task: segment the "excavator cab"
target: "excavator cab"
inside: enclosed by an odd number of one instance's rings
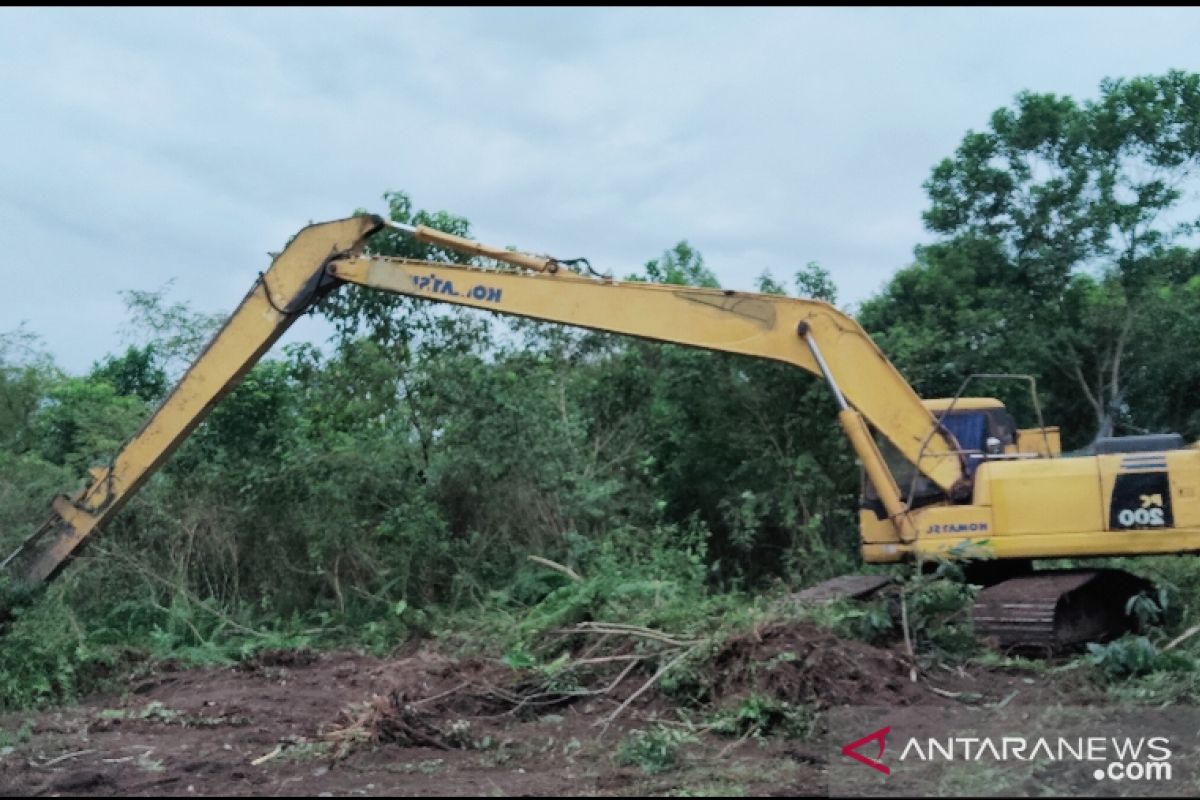
[[[964,464],[968,477],[973,476],[975,471],[984,460],[1010,452],[1016,445],[1016,426],[1012,416],[999,401],[992,398],[957,398],[957,401],[940,399],[924,401],[924,405],[932,411],[941,424],[955,437],[965,458]]]
[[[970,477],[984,460],[1000,458],[1022,458],[1055,457],[1061,455],[1061,444],[1059,428],[1054,426],[1023,429],[1018,427],[1012,415],[999,399],[988,397],[959,397],[954,399],[944,398],[924,400],[923,403],[955,438],[964,454],[967,473]]]
[[[980,465],[989,459],[997,459],[1057,455],[1058,428],[1019,430],[1013,417],[1000,400],[986,397],[960,397],[923,400],[923,405],[930,410],[943,428],[953,436],[963,457],[966,476],[971,479]],[[907,508],[914,509],[946,500],[946,495],[930,480],[917,472],[911,462],[883,437],[877,435],[876,443],[896,481]],[[878,494],[864,474],[862,481],[862,509],[873,511],[877,519],[886,519],[886,514]],[[1048,441],[1039,441],[1044,432]]]

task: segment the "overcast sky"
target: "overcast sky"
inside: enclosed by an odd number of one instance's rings
[[[285,239],[306,223],[345,216],[359,206],[382,212],[384,190],[405,189],[422,208],[447,210],[468,217],[479,240],[570,257],[585,254],[601,269],[623,276],[683,237],[699,248],[726,287],[747,290],[766,267],[784,279],[810,259],[830,269],[847,304],[871,296],[922,240],[923,183],[933,165],[1023,88],[1094,98],[1101,78],[1200,69],[1200,12],[1184,9],[1019,10],[528,10],[0,10],[0,241],[4,259],[0,333],[26,322],[64,367],[78,372],[124,344],[122,289],[157,290],[174,278],[172,296],[206,312],[230,312]],[[324,337],[322,326],[305,321],[290,338]]]

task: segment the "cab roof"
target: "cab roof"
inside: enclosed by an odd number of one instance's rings
[[[999,399],[986,397],[959,397],[956,401],[951,398],[935,398],[921,400],[926,408],[933,412],[942,412],[950,409],[952,402],[954,411],[974,411],[996,409],[1003,409],[1004,405]]]

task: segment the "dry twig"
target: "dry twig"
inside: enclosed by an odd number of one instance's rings
[[[527,555],[528,560],[529,560],[559,572],[567,576],[576,582],[582,582],[585,580],[578,573],[568,566],[563,565],[546,558],[534,555]]]
[[[905,592],[901,589],[900,596],[901,604],[902,626],[903,635],[907,653],[910,659],[909,674],[912,683],[917,683],[917,671],[915,665],[915,655],[910,634],[906,598]]]
[[[690,649],[683,651],[661,668],[647,681],[606,718],[596,722],[594,726],[602,726],[606,729],[631,703],[643,694],[665,674],[680,662],[690,653]]]
[[[703,642],[705,640],[683,640],[653,629],[639,626],[602,622],[582,622],[565,631],[569,633],[594,633],[616,635],[623,635],[654,640],[676,647],[691,647]]]
[[[94,748],[84,750],[69,752],[40,763],[35,762],[31,760],[29,765],[39,768],[45,768],[61,762],[67,760],[90,754],[96,752]]]
[[[1200,632],[1200,625],[1195,625],[1171,641],[1163,648],[1164,652],[1171,650],[1188,639]]]

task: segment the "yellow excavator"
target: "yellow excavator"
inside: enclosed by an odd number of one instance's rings
[[[975,606],[976,632],[1000,647],[1059,649],[1109,636],[1124,626],[1126,599],[1149,587],[1145,581],[1118,569],[1032,570],[1034,560],[1200,551],[1200,450],[1173,435],[1127,437],[1097,441],[1092,454],[1064,457],[1055,427],[1018,428],[997,399],[961,396],[923,402],[856,321],[825,302],[725,290],[619,281],[580,274],[554,258],[492,247],[422,226],[409,226],[366,215],[306,227],[281,252],[152,416],[106,466],[93,468],[86,488],[54,499],[50,518],[0,565],[16,584],[35,585],[51,580],[96,531],[102,528],[285,331],[311,304],[346,284],[606,332],[784,362],[824,378],[838,405],[838,421],[862,465],[861,553],[867,563],[934,560],[961,555],[965,549],[988,553],[986,581]],[[419,241],[474,256],[475,267],[371,255],[369,238],[386,226],[398,228]]]

